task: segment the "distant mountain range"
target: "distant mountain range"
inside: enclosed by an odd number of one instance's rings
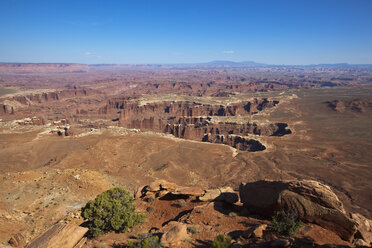
[[[222,60],[215,60],[217,61],[213,61],[205,63],[201,63],[198,65],[203,65],[220,66],[251,66],[255,67],[260,66],[268,66],[267,64],[261,63],[257,63],[253,61],[246,61],[238,62]]]
[[[195,64],[195,65],[204,66],[218,66],[239,67],[313,67],[334,68],[344,68],[361,67],[365,67],[372,68],[372,64],[353,64],[345,63],[325,64],[321,64],[299,65],[277,65],[271,64],[259,63],[252,61],[246,61],[238,62],[222,60],[217,60],[215,61]]]
[[[63,67],[80,66],[90,67],[97,68],[116,67],[119,69],[124,67],[129,68],[134,68],[132,67],[141,68],[147,67],[150,68],[185,67],[259,67],[276,68],[280,67],[287,68],[365,68],[372,69],[372,64],[352,64],[346,63],[324,64],[297,65],[279,65],[271,64],[259,63],[252,61],[245,61],[239,62],[224,60],[217,60],[203,63],[188,63],[166,64],[156,64],[158,63],[150,64],[89,64],[67,63],[14,63],[0,62],[0,67],[13,67],[11,68],[20,67],[45,66]]]

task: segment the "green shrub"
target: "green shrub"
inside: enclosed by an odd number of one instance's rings
[[[89,201],[81,211],[82,212],[81,216],[87,220],[87,224],[89,228],[89,234],[95,237],[107,231],[126,232],[130,228],[142,222],[145,217],[145,214],[135,213],[135,205],[133,204],[134,200],[130,193],[124,189],[119,187],[115,187],[100,194],[96,197],[94,201]]]
[[[197,227],[193,226],[189,226],[188,228],[187,226],[187,231],[192,234],[200,233],[199,232],[198,230]]]
[[[163,246],[160,242],[158,236],[153,236],[149,234],[148,233],[147,237],[142,238],[139,242],[133,243],[134,242],[129,242],[127,245],[128,248],[162,248]]]
[[[186,201],[184,199],[180,199],[179,201],[178,199],[177,206],[180,208],[182,208],[186,206]]]
[[[150,203],[155,201],[156,198],[155,195],[152,195],[150,196],[145,200]]]
[[[234,218],[237,216],[237,213],[233,212],[230,212],[229,215],[229,217]]]
[[[154,208],[153,206],[148,206],[150,207],[147,207],[146,211],[150,213],[151,212],[155,209]]]
[[[229,236],[228,235],[226,236],[223,234],[219,234],[218,237],[217,235],[211,245],[212,248],[232,248],[231,240],[233,239]]]
[[[278,233],[288,235],[292,235],[296,233],[303,224],[302,222],[298,220],[298,215],[297,213],[292,211],[286,212],[283,210],[281,210],[276,212],[276,213],[272,218],[273,224],[272,229]]]

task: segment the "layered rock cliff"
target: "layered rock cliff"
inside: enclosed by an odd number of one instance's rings
[[[100,113],[105,114],[113,113],[119,111],[119,125],[130,128],[160,132],[172,134],[176,137],[199,141],[223,144],[229,145],[240,150],[253,151],[261,151],[267,148],[258,141],[248,135],[269,136],[282,136],[291,133],[291,130],[287,129],[287,124],[283,123],[260,124],[247,122],[221,121],[214,120],[214,117],[229,117],[253,115],[261,111],[275,107],[279,102],[265,98],[233,103],[226,105],[220,105],[206,104],[184,101],[175,101],[153,102],[144,104],[137,100],[128,100],[124,98],[110,101],[105,107],[100,110]]]

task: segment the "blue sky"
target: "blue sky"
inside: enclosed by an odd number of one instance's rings
[[[156,0],[106,1],[32,0],[0,0],[0,62],[45,62],[102,63],[179,63],[206,62],[214,60],[252,61],[274,64],[302,64],[347,62],[352,63],[372,63],[372,0],[275,0],[269,1],[261,0],[249,1],[228,0],[224,1],[192,0],[174,0],[166,1]]]

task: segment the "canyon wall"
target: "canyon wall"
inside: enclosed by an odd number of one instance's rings
[[[257,140],[247,137],[251,135],[264,136],[283,136],[291,133],[291,129],[287,129],[287,124],[283,123],[259,124],[247,122],[221,121],[215,121],[212,117],[231,117],[252,115],[264,110],[275,107],[278,101],[269,100],[265,98],[261,99],[256,98],[250,101],[238,102],[227,105],[220,105],[204,104],[193,102],[182,101],[172,102],[157,102],[142,104],[138,101],[129,100],[115,101],[110,101],[108,105],[100,111],[103,113],[108,113],[120,110],[119,120],[119,125],[124,127],[172,134],[176,137],[199,141],[223,144],[229,145],[240,150],[253,151],[261,151],[267,148]]]
[[[37,93],[33,93],[22,95],[17,95],[5,98],[0,103],[0,114],[14,114],[17,109],[25,107],[36,104],[46,103],[60,100],[69,98],[80,97],[88,96],[102,93],[96,90],[86,89],[64,89],[66,90],[50,91]]]

